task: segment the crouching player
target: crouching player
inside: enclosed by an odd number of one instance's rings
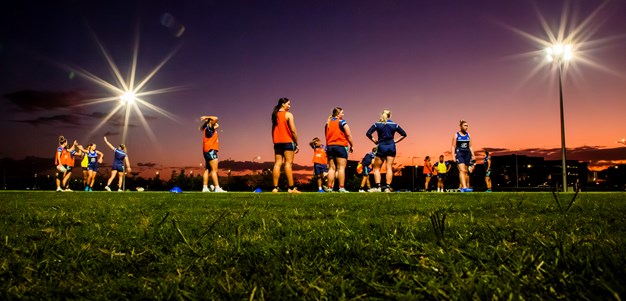
[[[362,176],[361,186],[360,184],[359,192],[372,192],[372,191],[369,179],[369,174],[371,170],[371,165],[375,157],[376,152],[377,148],[375,146],[370,153],[365,154],[363,158],[357,166],[357,173]]]

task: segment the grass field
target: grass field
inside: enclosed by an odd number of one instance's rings
[[[576,299],[621,300],[626,292],[626,193],[583,193],[570,205],[573,194],[562,194],[558,205],[551,193],[458,193],[328,194],[306,193],[302,195],[237,193],[217,194],[185,193],[108,193],[0,192],[0,299],[217,299],[274,300],[319,299],[335,300],[350,299]]]

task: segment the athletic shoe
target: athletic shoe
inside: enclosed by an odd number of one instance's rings
[[[492,192],[492,190],[491,189],[487,189],[486,192]]]
[[[325,187],[324,190],[326,192],[333,192],[333,189],[329,188],[330,187]]]
[[[381,192],[381,189],[379,188],[371,188],[370,187],[369,192]]]
[[[110,192],[111,190],[109,186],[105,186],[105,190]]]
[[[473,192],[473,188],[466,188],[466,192]]]
[[[87,185],[84,190],[85,191],[89,191],[89,187]]]
[[[219,193],[224,193],[228,191],[226,191],[220,187],[219,186],[214,188],[214,192]]]
[[[274,188],[272,191],[272,193],[278,193],[279,191],[279,189],[278,188]]]
[[[300,194],[301,192],[295,187],[292,189],[288,189],[288,193],[293,194]]]
[[[211,191],[208,187],[204,187],[202,190],[202,192],[211,192]]]
[[[62,192],[64,190],[59,187],[57,187],[56,191],[58,192]]]
[[[123,190],[122,189],[118,189],[118,192],[123,192]]]
[[[341,193],[348,193],[351,191],[348,191],[344,188],[339,188],[338,192]]]
[[[214,185],[210,185],[209,188],[211,192],[214,192],[215,190],[215,186]]]
[[[324,193],[326,191],[324,189],[320,189],[316,192],[320,193]]]
[[[361,193],[365,193],[368,192],[362,189],[359,189],[359,191],[357,192]]]
[[[87,191],[92,192],[93,191],[91,187],[87,188],[90,189]]]
[[[384,189],[384,192],[389,193],[393,192],[392,188],[388,187]]]
[[[71,192],[74,191],[68,188],[63,191],[67,192]]]

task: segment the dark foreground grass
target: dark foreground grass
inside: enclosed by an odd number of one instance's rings
[[[296,299],[525,299],[583,299],[618,300],[626,294],[626,197],[625,193],[581,194],[570,209],[559,208],[551,194],[535,193],[405,194],[305,194],[300,196],[242,193],[215,194],[1,192],[0,200],[0,299],[247,299],[291,300]],[[562,195],[561,206],[566,207],[572,195]]]

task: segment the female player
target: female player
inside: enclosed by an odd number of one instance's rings
[[[118,191],[122,191],[123,178],[126,172],[131,172],[131,168],[130,166],[129,159],[126,153],[126,148],[124,144],[120,144],[118,148],[116,148],[109,142],[105,135],[104,139],[105,143],[114,151],[114,159],[111,171],[111,175],[107,182],[105,189],[107,191],[111,191],[110,186],[112,182],[118,174]]]
[[[84,149],[81,145],[76,146],[83,152],[87,153],[88,159],[88,167],[87,165],[88,175],[87,184],[84,191],[93,191],[93,187],[99,166],[102,162],[103,158],[103,153],[95,149],[98,146],[94,143],[89,145],[87,149]]]
[[[452,142],[452,154],[454,154],[456,162],[457,162],[459,171],[459,177],[461,185],[460,192],[471,192],[472,188],[468,188],[467,179],[468,169],[466,168],[470,165],[471,161],[475,159],[474,153],[472,147],[469,133],[467,131],[469,124],[465,121],[461,119],[459,124],[460,128],[460,131],[456,132],[453,137]]]
[[[55,153],[55,165],[57,170],[56,177],[56,187],[57,185],[56,192],[65,191],[61,187],[63,180],[67,171],[67,167],[65,161],[65,157],[67,142],[66,138],[63,136],[59,136],[58,141],[59,145]]]
[[[219,142],[217,129],[219,128],[218,120],[218,116],[203,116],[199,118],[202,122],[200,129],[203,133],[203,154],[205,161],[205,170],[203,174],[203,188],[202,192],[208,192],[212,191],[208,187],[209,175],[211,178],[213,183],[212,188],[213,192],[223,193],[228,192],[220,187],[217,171],[218,169],[218,160]]]
[[[377,150],[376,157],[373,164],[373,168],[375,183],[374,189],[378,192],[383,191],[388,192],[392,191],[391,185],[393,178],[393,165],[396,154],[396,144],[406,138],[407,134],[401,127],[390,119],[392,113],[388,110],[384,110],[381,115],[378,121],[371,126],[366,135],[373,143],[377,144]],[[381,176],[380,169],[384,162],[386,169],[386,186],[383,190],[381,186]],[[395,133],[399,133],[400,137],[398,140],[394,140]],[[377,140],[374,139],[372,135],[375,131],[377,134]]]
[[[424,161],[423,172],[425,179],[425,192],[428,192],[429,184],[430,180],[433,175],[433,166],[431,162],[430,156],[426,156]]]
[[[279,192],[279,180],[281,168],[284,164],[285,173],[288,183],[288,192],[296,194],[301,193],[294,185],[292,166],[295,154],[299,151],[298,146],[298,140],[293,113],[289,112],[290,108],[290,99],[286,98],[280,98],[273,110],[271,118],[272,122],[272,137],[274,145],[275,161],[273,169],[273,193]]]
[[[485,172],[486,172],[485,176],[485,180],[487,188],[486,192],[492,192],[492,185],[490,176],[492,167],[491,163],[492,161],[489,151],[485,151],[484,164]]]
[[[357,166],[357,174],[360,174],[362,177],[361,186],[360,184],[359,192],[368,192],[372,189],[370,183],[369,179],[369,175],[371,170],[371,165],[374,160],[376,152],[376,147],[374,147],[371,152],[365,154],[364,156]]]
[[[353,152],[353,143],[350,129],[346,121],[343,120],[344,114],[344,110],[339,107],[335,107],[329,117],[325,126],[325,130],[327,149],[327,154],[329,161],[328,185],[331,191],[334,187],[335,177],[337,177],[339,182],[339,192],[345,193],[349,192],[344,188],[345,178],[345,169],[347,164],[348,154]]]
[[[73,168],[75,164],[75,155],[81,155],[82,153],[79,149],[78,153],[75,148],[77,143],[75,140],[71,147],[66,144],[65,151],[62,156],[64,157],[63,160],[65,164],[66,168],[66,172],[63,178],[62,182],[62,186],[65,190],[63,191],[69,192],[73,191],[69,188],[69,184],[71,177]]]
[[[323,145],[318,137],[316,137],[308,144],[313,148],[314,152],[313,160],[314,166],[314,175],[317,180],[318,186],[318,192],[325,192],[323,183],[328,173],[327,157],[324,145]]]

